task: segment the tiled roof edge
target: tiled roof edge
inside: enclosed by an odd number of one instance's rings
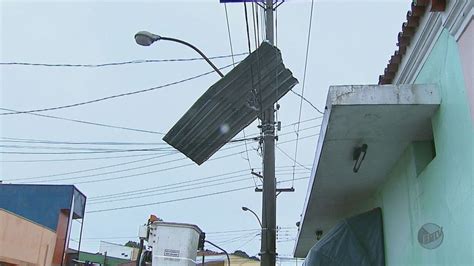
[[[446,0],[415,0],[411,3],[411,7],[406,16],[406,21],[402,24],[402,28],[397,37],[397,44],[398,48],[391,57],[385,69],[383,74],[379,76],[379,85],[387,84],[391,84],[393,81],[401,63],[403,56],[406,54],[407,48],[411,43],[416,32],[418,30],[421,19],[425,14],[431,1],[431,7],[430,11],[432,12],[445,11]]]

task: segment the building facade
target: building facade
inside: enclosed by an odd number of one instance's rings
[[[0,184],[0,263],[8,263],[8,265],[66,265],[76,254],[68,252],[72,223],[76,219],[83,219],[85,209],[86,197],[72,185],[34,185]],[[81,232],[76,238],[80,239]]]
[[[474,216],[474,105],[473,66],[474,34],[473,11],[474,1],[466,0],[436,1],[414,1],[398,38],[398,49],[393,55],[378,85],[337,87],[331,88],[328,98],[329,109],[325,113],[311,179],[300,225],[295,252],[295,257],[305,257],[319,238],[324,236],[339,220],[376,208],[382,210],[385,265],[474,265],[474,240],[473,236]],[[358,124],[351,124],[351,113],[347,112],[345,117],[339,115],[348,108],[349,101],[352,105],[352,111],[361,116]],[[362,157],[360,150],[363,144],[367,145]],[[349,171],[355,169],[358,163],[361,171]],[[351,168],[345,172],[335,168]]]

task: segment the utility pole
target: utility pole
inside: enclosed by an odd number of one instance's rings
[[[275,128],[274,105],[265,110],[262,120],[263,142],[263,184],[262,207],[262,220],[261,243],[261,266],[275,266],[276,260],[276,190],[275,167]],[[265,0],[265,38],[270,44],[274,44],[273,4],[274,0]]]

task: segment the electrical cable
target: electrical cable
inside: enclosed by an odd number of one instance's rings
[[[75,184],[95,183],[100,182],[121,179],[138,176],[167,171],[190,166],[195,165],[195,163],[190,163],[167,168],[160,169],[152,171],[135,174],[128,175],[116,177],[102,179],[98,179],[86,181],[77,182],[73,183]],[[90,177],[101,176],[105,174],[117,173],[129,171],[146,168],[170,162],[169,160],[165,162],[157,163],[150,165],[121,170],[114,171],[103,173],[83,176],[75,177],[63,178],[59,179],[29,182],[32,183],[55,182],[59,181],[79,179],[82,179]],[[208,161],[215,160],[225,158],[239,154],[243,152],[239,152],[213,158]],[[175,160],[181,160],[177,159]]]
[[[130,162],[126,163],[121,163],[97,168],[93,168],[85,169],[73,172],[54,174],[43,176],[32,177],[22,178],[8,179],[3,181],[11,181],[26,180],[37,179],[45,177],[51,177],[64,175],[83,172],[92,171],[100,169],[110,168],[111,167],[120,166],[125,164],[143,161],[149,160],[151,158],[146,158],[148,159],[144,159]],[[185,160],[187,159],[184,157],[167,161],[143,166],[142,167],[132,168],[121,170],[121,172],[134,170],[168,163]],[[221,151],[227,150],[242,146],[243,145],[235,145],[237,146],[221,149]],[[160,157],[177,154],[178,153],[177,151],[173,151],[173,153],[157,156]],[[87,176],[83,176],[71,178],[67,179],[74,179],[79,178],[96,176],[96,175],[91,175]],[[104,174],[117,173],[117,171],[113,171],[111,172],[101,173],[97,175],[104,175]],[[47,181],[59,181],[59,179],[55,179],[57,180],[44,180]]]
[[[292,89],[290,91],[294,94],[296,95],[306,102],[319,113],[321,114],[325,114],[324,113],[320,111],[317,107],[306,98],[300,94],[296,92]]]
[[[24,178],[20,178],[4,180],[5,181],[29,180],[45,178],[53,177],[57,176],[68,175],[87,172],[91,171],[95,171],[109,168],[114,167],[126,165],[141,162],[151,160],[171,155],[172,154],[166,154],[164,155],[155,156],[148,158],[142,159],[115,164],[99,167],[85,169],[76,171],[68,172],[64,172],[55,174],[36,176]],[[171,153],[174,154],[179,153],[177,152],[175,153]]]
[[[251,52],[251,42],[250,33],[248,17],[247,6],[245,0],[243,4],[244,6],[244,12],[246,27],[246,33],[248,48],[249,55]]]
[[[152,187],[141,189],[124,191],[117,193],[108,194],[91,197],[88,198],[88,200],[98,200],[108,198],[113,198],[122,196],[135,195],[146,193],[154,192],[162,189],[174,186],[179,186],[183,184],[193,183],[197,180],[187,180],[170,184]],[[241,173],[247,170],[245,169],[226,173],[199,178],[198,181],[208,180],[209,179],[213,179],[219,177]],[[285,166],[275,167],[278,169],[293,168],[290,164],[289,166]],[[290,171],[288,170],[281,170],[284,171]]]
[[[158,191],[167,188],[175,186],[179,186],[185,184],[196,182],[196,180],[185,180],[187,181],[183,181],[154,187],[127,191],[116,193],[101,195],[88,198],[88,201],[100,200],[125,196],[136,195],[140,195],[144,193],[148,193]],[[216,175],[207,176],[207,177],[200,178],[197,180],[202,181],[212,179],[225,176],[237,174],[246,171],[245,169],[242,170],[234,171]]]
[[[73,141],[42,139],[22,138],[0,137],[0,142],[22,143],[39,144],[44,144],[61,145],[65,144],[76,145],[138,145],[169,145],[164,142],[134,142],[112,141]],[[312,121],[322,118],[322,116],[320,116],[297,122],[291,123],[287,125],[281,126],[283,128]],[[253,138],[234,139],[229,142],[233,142],[231,143],[250,140],[255,140],[255,138],[251,137]],[[260,134],[251,134],[247,136],[257,136]]]
[[[71,104],[59,106],[40,109],[35,109],[23,111],[12,112],[0,113],[0,115],[11,115],[33,113],[49,111],[70,108],[90,104],[112,99],[127,96],[143,93],[163,88],[175,85],[196,79],[210,74],[216,72],[213,70],[204,73],[187,78],[180,80],[161,85],[145,89],[129,92],[104,97],[82,102]],[[228,68],[232,66],[232,64],[219,68],[220,70]]]
[[[254,21],[254,28],[255,44],[255,48],[257,49],[260,43],[260,31],[258,10],[258,6],[256,3],[252,2],[253,9],[252,9]]]
[[[106,148],[86,147],[81,147],[75,146],[77,147],[65,146],[67,147],[54,145],[52,146],[43,146],[45,145],[39,146],[30,145],[6,144],[0,144],[0,148],[5,148],[9,149],[13,148],[20,149],[27,149],[54,150],[58,150],[79,151],[103,151],[107,152],[120,151],[129,151],[129,149]],[[171,147],[167,146],[166,147],[158,148],[158,147],[155,149],[160,149],[164,151],[168,151],[175,150]],[[161,144],[164,145],[165,143]]]
[[[279,147],[276,148],[281,151],[284,155],[294,162],[295,165],[292,167],[296,167],[296,163],[297,164],[302,167],[310,171],[312,170],[309,168],[308,168],[302,164],[301,164],[294,159],[287,153]],[[295,172],[295,170],[292,171]]]
[[[94,157],[72,158],[50,159],[23,160],[0,160],[0,162],[5,163],[34,163],[55,162],[60,162],[79,161],[102,160],[108,159],[112,159],[129,158],[136,157],[153,156],[158,153],[149,153],[147,154],[136,154],[130,155],[114,156]],[[314,134],[299,138],[301,140],[320,135],[319,134]],[[279,144],[282,144],[294,142],[296,140],[288,140],[279,142]],[[242,145],[237,145],[232,147],[222,149],[220,150],[235,148]],[[319,118],[315,118],[306,120],[307,121],[318,119]],[[290,124],[283,127],[291,126],[295,124]],[[286,134],[280,134],[281,136]]]
[[[234,54],[233,49],[231,34],[229,20],[227,8],[227,4],[225,2],[224,4],[225,16],[227,28],[228,34],[229,43],[230,47],[232,62],[234,68],[235,66],[235,60],[233,54]]]
[[[136,157],[153,156],[157,154],[158,153],[149,153],[147,154],[135,154],[131,155],[115,156],[96,157],[74,158],[70,158],[52,159],[48,159],[26,160],[0,160],[0,162],[5,163],[32,163],[53,162],[58,162],[79,161],[100,160],[108,159],[112,159],[127,158]]]
[[[189,191],[190,189],[195,190],[212,187],[219,186],[246,181],[249,179],[245,178],[236,179],[236,178],[248,175],[248,173],[244,173],[246,174],[242,174],[225,178],[218,180],[206,181],[205,183],[191,184],[186,184],[182,186],[172,188],[162,189],[165,190],[173,190],[159,193],[155,193],[147,195],[142,195],[123,197],[118,197],[114,199],[97,200],[92,202],[88,203],[88,205],[101,204],[113,202],[133,200],[134,199],[145,198],[164,195],[169,194]],[[307,175],[307,172],[303,174]],[[201,186],[195,186],[199,184]]]
[[[36,139],[15,138],[5,137],[0,137],[0,142],[22,143],[39,144],[43,144],[62,145],[66,144],[71,145],[116,145],[120,146],[123,145],[137,145],[135,146],[144,145],[169,145],[164,142],[129,142],[107,141],[94,141],[96,142],[88,141],[87,142],[81,141],[58,141],[54,140]]]
[[[104,127],[116,129],[120,129],[129,131],[133,131],[137,132],[154,134],[165,135],[165,133],[155,131],[140,129],[132,128],[128,127],[116,126],[100,123],[81,120],[76,119],[72,119],[61,117],[49,115],[33,113],[28,113],[26,114],[42,117],[60,120],[85,124]],[[6,108],[0,108],[0,110],[8,111],[17,113],[22,111],[20,111]]]
[[[311,8],[309,22],[308,34],[307,41],[305,58],[304,69],[301,97],[300,101],[299,112],[298,121],[302,120],[301,119],[302,113],[302,105],[304,96],[304,92],[306,81],[307,66],[309,55],[310,40],[311,35],[312,23],[313,14],[314,6],[314,0],[312,0],[311,3]],[[297,129],[298,127],[296,134],[296,140],[294,158],[294,165],[296,165],[297,161],[298,148],[299,138],[299,134],[300,124],[298,124]]]
[[[255,231],[259,231],[262,229],[260,228],[256,229],[243,229],[235,230],[221,231],[207,232],[206,234],[208,235],[213,234],[230,233],[238,232]]]
[[[53,67],[73,67],[96,68],[113,66],[117,66],[133,64],[155,63],[170,62],[185,62],[192,61],[205,60],[201,57],[197,57],[195,58],[189,58],[167,59],[143,59],[118,62],[107,63],[95,64],[75,64],[53,63],[54,64],[48,63],[42,63],[20,62],[0,62],[0,65],[5,66],[30,66]],[[233,55],[222,55],[209,57],[209,59],[219,59],[228,58],[232,56],[239,56],[248,55],[245,51],[244,53],[240,53]]]
[[[256,234],[250,239],[243,244],[236,248],[235,250],[240,250],[244,247],[249,243],[255,239],[257,237],[261,235],[262,234],[258,233]]]
[[[128,162],[111,165],[95,168],[90,168],[72,172],[47,175],[32,177],[22,178],[8,179],[3,181],[16,181],[20,180],[20,181],[36,179],[41,179],[69,174],[79,173],[97,170],[120,166],[137,162],[149,160],[156,158],[176,154],[175,153],[171,154],[167,154],[135,161]],[[39,180],[32,182],[40,182],[38,183],[47,182],[61,181],[68,180],[81,179],[89,177],[100,176],[104,175],[129,171],[146,168],[150,167],[183,160],[187,158],[177,158],[179,159],[168,160],[168,161],[156,163],[138,167],[133,168],[129,168],[116,171],[112,171],[103,173],[81,176],[64,178],[57,179]],[[110,179],[106,180],[112,180],[124,178],[129,176],[123,177],[117,177]],[[191,163],[189,164],[179,166],[179,168],[191,165],[194,165]],[[148,172],[137,175],[148,174],[150,173]],[[238,154],[241,152],[232,154],[233,155]],[[219,157],[210,160],[221,158]],[[103,180],[96,180],[97,182]],[[162,170],[158,170],[159,173]],[[136,174],[131,176],[137,176]],[[235,147],[230,147],[229,149]],[[153,173],[157,171],[152,171]],[[90,183],[89,181],[85,183]]]
[[[108,174],[123,172],[129,171],[146,168],[150,167],[164,164],[177,161],[186,160],[186,158],[177,158],[179,159],[175,159],[163,162],[156,163],[138,167],[125,169],[117,171],[114,171],[96,174],[76,177],[73,177],[58,179],[38,181],[32,181],[35,182],[43,182],[58,181],[76,179],[80,179],[90,177],[98,176]],[[35,178],[27,177],[29,178],[20,178],[3,180],[5,181],[20,180],[24,180],[39,179],[39,177]],[[95,170],[99,168],[90,168],[92,169],[88,169],[77,171],[75,172],[85,172]],[[122,163],[120,164],[114,165],[106,167],[99,167],[103,169],[117,166],[123,165]],[[44,177],[48,177],[64,175],[65,174],[51,174],[53,175],[43,176]],[[234,147],[229,147],[221,150],[221,151],[230,149],[241,146],[243,145],[238,145]],[[166,154],[159,157],[176,154],[178,153],[177,151],[173,151],[173,153]],[[143,160],[138,160],[141,161],[145,161]],[[187,165],[191,165],[193,164],[189,164]],[[240,153],[235,153],[238,154]]]
[[[112,153],[133,152],[154,151],[171,151],[170,149],[160,148],[145,148],[143,149],[133,149],[115,150],[97,151],[77,152],[16,152],[0,151],[0,154],[26,154],[37,155],[41,154],[46,155],[56,155],[69,154],[67,155],[74,154],[95,154]]]
[[[142,207],[157,205],[169,203],[182,201],[212,196],[224,194],[238,191],[247,190],[255,187],[253,186],[245,186],[247,187],[243,187],[226,190],[215,192],[197,195],[186,197],[168,200],[155,202],[145,203],[141,204],[124,206],[111,208],[98,209],[94,210],[86,211],[86,213],[98,213],[112,211],[127,209],[137,208]],[[279,181],[276,183],[285,183],[290,182],[293,180],[290,179],[286,180]],[[298,178],[293,181],[300,180],[304,180],[310,178],[308,177],[304,177],[302,178]]]
[[[245,239],[252,237],[252,236],[257,233],[254,232],[250,232],[250,233],[238,235],[239,236],[233,236],[229,238],[224,238],[226,239],[219,240],[219,244],[226,244],[231,243]]]
[[[193,187],[193,189],[206,188],[206,186],[215,186],[224,185],[230,183],[245,181],[247,180],[246,178],[236,179],[242,177],[248,175],[248,173],[242,173],[242,171],[239,171],[240,174],[236,174],[229,176],[231,174],[224,174],[211,176],[203,178],[196,179],[179,182],[161,186],[155,187],[151,190],[140,192],[126,192],[127,194],[112,195],[106,196],[100,196],[93,198],[91,198],[88,202],[99,203],[126,200],[138,198],[148,197],[165,194],[184,191],[180,190],[163,193],[156,193],[154,192],[180,189],[186,187]],[[284,171],[278,171],[277,173],[280,175],[291,174],[291,170]],[[298,172],[298,174],[308,174],[309,171],[306,170]],[[218,182],[223,180],[235,180],[233,181],[227,181],[223,183],[209,184]],[[204,186],[194,187],[202,184],[206,184]]]
[[[234,54],[230,27],[229,18],[227,9],[227,5],[228,4],[224,3],[225,15],[227,28],[228,34],[229,43],[231,54],[232,55]],[[250,173],[252,170],[252,168],[249,155],[247,141],[245,140],[244,141],[246,153],[246,158],[243,159],[247,161],[249,168]],[[244,128],[242,131],[244,139],[245,139],[247,138],[246,133]],[[257,184],[255,179],[253,175],[251,175],[253,181],[256,187],[257,187]],[[234,57],[232,57],[233,67],[235,67],[235,64]]]

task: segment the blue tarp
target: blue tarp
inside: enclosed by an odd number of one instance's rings
[[[303,265],[308,266],[351,266],[355,265],[362,266],[385,266],[382,216],[381,208],[376,208],[374,210],[343,220],[337,224],[320,240],[312,247],[307,256]]]

